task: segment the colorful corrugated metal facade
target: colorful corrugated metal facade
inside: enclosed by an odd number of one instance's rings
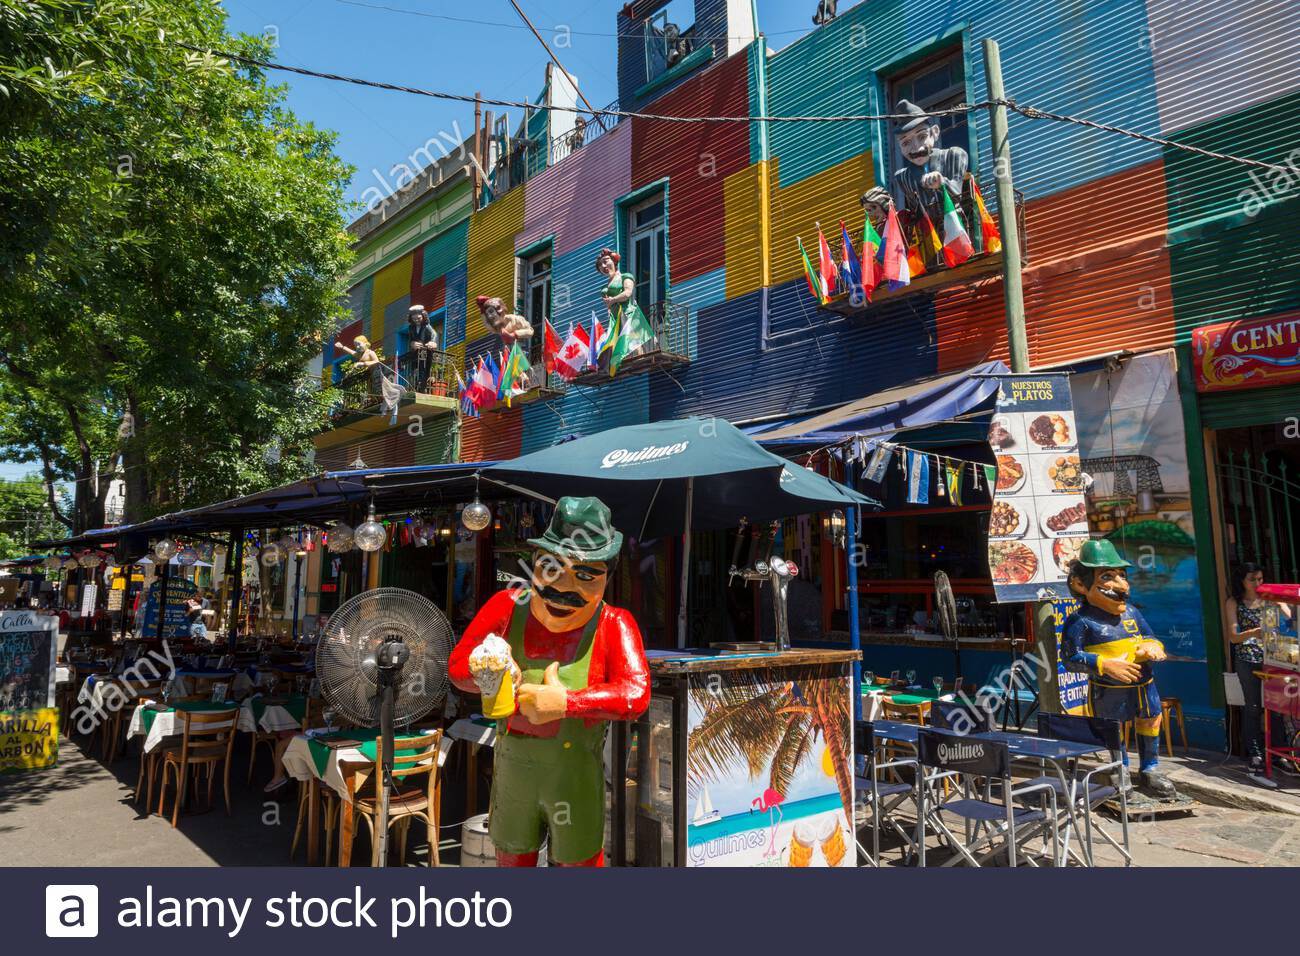
[[[996,275],[894,298],[855,323],[816,307],[804,288],[795,237],[815,242],[816,221],[831,235],[842,218],[856,235],[864,218],[856,197],[887,174],[892,143],[879,123],[673,123],[629,118],[474,212],[457,198],[442,204],[415,246],[393,258],[373,252],[351,296],[354,325],[391,351],[408,302],[446,309],[444,343],[471,357],[492,346],[473,299],[482,293],[517,302],[515,254],[550,241],[553,258],[553,323],[561,331],[601,310],[595,251],[627,242],[623,200],[662,182],[666,198],[669,298],[689,309],[690,361],[463,423],[461,457],[501,457],[621,423],[710,412],[740,420],[819,407],[1006,354],[1002,284]],[[623,107],[668,116],[865,113],[887,110],[890,77],[942,51],[961,49],[968,103],[986,97],[981,40],[998,39],[1008,93],[1019,102],[1227,152],[1280,161],[1300,115],[1300,28],[1282,3],[1236,0],[1049,0],[1029,5],[1003,0],[934,4],[911,0],[868,0],[773,54],[760,38],[732,55],[718,42],[696,70],[648,93],[639,78],[646,68],[636,23],[659,5],[641,2],[619,11],[621,92],[642,89],[644,99]],[[1015,186],[1024,193],[1025,295],[1031,362],[1056,366],[1123,348],[1139,352],[1177,344],[1198,324],[1300,307],[1296,244],[1287,240],[1300,182],[1275,189],[1265,173],[1072,124],[1011,116]],[[971,168],[993,203],[988,116],[977,110],[968,119]],[[729,36],[726,0],[698,0],[695,21]],[[371,244],[390,251],[408,244],[419,209]]]

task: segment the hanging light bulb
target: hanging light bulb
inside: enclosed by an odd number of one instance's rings
[[[191,545],[187,545],[178,552],[177,559],[178,563],[184,566],[192,566],[198,562],[199,558],[199,554],[196,548]]]
[[[167,538],[162,538],[154,546],[154,556],[161,561],[169,561],[177,554],[178,548],[177,544],[173,539]]]
[[[328,533],[328,547],[331,552],[338,553],[344,553],[352,549],[354,542],[354,531],[347,523],[339,522],[330,527]]]
[[[478,532],[485,530],[492,521],[492,514],[490,509],[476,496],[473,502],[465,506],[461,513],[461,521],[468,530]]]
[[[369,508],[367,520],[355,528],[354,535],[354,544],[361,550],[371,552],[381,550],[387,538],[387,531],[382,523],[376,520],[374,504],[372,500]]]

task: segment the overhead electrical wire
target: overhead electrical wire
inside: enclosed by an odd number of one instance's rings
[[[1028,119],[1070,123],[1139,140],[1225,162],[1290,175],[1297,171],[1288,166],[1211,150],[1071,115],[1051,112],[1007,98],[999,100],[992,99],[929,111],[932,116],[963,114],[996,106],[1002,106]],[[485,98],[433,90],[309,69],[183,43],[175,43],[180,48],[261,69],[274,70],[365,87],[458,102],[534,110],[536,104],[524,101]],[[592,110],[573,106],[551,105],[548,109],[582,114],[689,124],[710,123],[826,123],[906,120],[915,118],[909,114],[864,114],[753,116],[678,116],[609,109]]]

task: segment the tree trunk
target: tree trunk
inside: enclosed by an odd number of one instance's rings
[[[147,465],[144,453],[144,423],[139,403],[133,393],[127,393],[128,410],[132,418],[134,434],[124,437],[122,444],[122,454],[124,489],[124,508],[123,523],[130,524],[142,521],[147,517],[149,501],[149,486]]]

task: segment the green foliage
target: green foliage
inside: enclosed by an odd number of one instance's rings
[[[180,44],[266,56],[262,40],[226,35],[222,8],[208,0],[0,1],[0,227],[7,239],[0,251],[0,401],[21,411],[0,415],[0,455],[39,462],[61,479],[77,481],[76,527],[100,520],[107,477],[125,476],[128,519],[228,497],[300,476],[333,396],[306,368],[343,316],[342,297],[350,254],[341,196],[350,171],[333,153],[333,135],[297,119],[283,105],[284,92],[256,71],[183,49]]]
[[[19,481],[0,481],[0,558],[22,557],[32,552],[27,543],[33,540],[61,536],[66,530],[53,519],[48,508],[46,490],[39,478],[30,476]]]

